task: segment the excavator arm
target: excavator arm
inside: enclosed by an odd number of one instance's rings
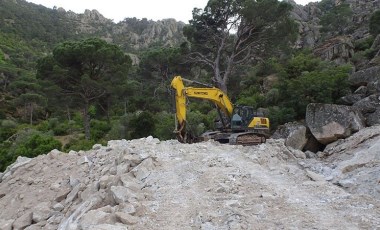
[[[178,138],[182,142],[186,142],[186,103],[188,97],[202,99],[207,100],[214,103],[218,109],[226,115],[230,120],[233,113],[233,105],[228,97],[224,92],[217,88],[213,87],[203,87],[199,88],[193,87],[185,87],[183,81],[184,80],[188,81],[190,80],[183,79],[179,76],[175,76],[171,83],[171,87],[175,90],[175,106],[176,110],[175,114],[176,120],[176,125],[175,132]]]

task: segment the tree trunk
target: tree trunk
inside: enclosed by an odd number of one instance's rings
[[[83,119],[85,132],[85,136],[86,140],[89,140],[90,138],[90,118],[88,113],[89,111],[89,103],[86,99],[83,112]]]
[[[33,111],[34,107],[32,103],[29,104],[30,110],[30,125],[33,125]]]
[[[66,109],[68,121],[71,121],[71,116],[70,109],[68,105],[66,105]]]

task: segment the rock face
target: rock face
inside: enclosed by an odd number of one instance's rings
[[[317,46],[314,50],[315,55],[323,60],[333,61],[337,64],[344,64],[349,62],[352,57],[354,53],[354,46],[352,42],[351,38],[350,38],[346,36],[339,36],[327,40],[322,43],[322,44]]]
[[[324,1],[324,5],[338,6],[343,3],[348,4],[352,12],[349,25],[345,28],[344,35],[346,36],[340,36],[334,31],[322,34],[320,22],[322,18],[328,11],[329,9],[321,7],[321,3],[312,2],[304,6],[299,5],[292,0],[287,0],[293,7],[291,14],[292,18],[297,22],[299,31],[299,37],[294,47],[301,48],[315,48],[314,53],[324,60],[333,61],[338,64],[346,63],[350,63],[350,60],[354,53],[354,44],[368,38],[369,36],[369,18],[375,11],[380,9],[380,0],[348,0],[344,1],[332,0],[328,0]],[[364,63],[372,66],[380,64],[380,59],[377,54],[374,59],[368,63]],[[373,49],[378,50],[378,43],[374,42]],[[380,56],[380,51],[378,53]]]
[[[365,127],[364,119],[361,113],[356,109],[352,107],[340,105],[328,104],[320,104],[312,103],[307,106],[306,115],[306,123],[314,137],[321,143],[326,145],[337,140],[341,138],[345,138]]]

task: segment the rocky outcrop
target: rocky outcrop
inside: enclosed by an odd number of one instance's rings
[[[352,134],[356,132],[365,127],[364,119],[361,113],[356,109],[352,107],[342,105],[326,104],[320,104],[312,103],[307,106],[306,115],[306,123],[314,137],[321,143],[326,145],[339,139],[348,137]]]
[[[291,13],[291,17],[295,20],[298,25],[299,32],[299,36],[296,42],[295,47],[300,48],[311,48],[315,46],[319,42],[321,35],[319,29],[319,25],[320,17],[322,13],[318,7],[318,3],[310,3],[305,6],[299,5],[293,0],[286,1],[294,7]]]
[[[340,37],[335,37],[327,40],[320,45],[318,46],[314,49],[314,53],[315,55],[323,60],[332,61],[336,63],[337,64],[344,64],[349,62],[352,57],[354,53],[354,46],[352,42],[351,38],[350,38],[346,36],[338,36]]]
[[[372,126],[380,123],[380,66],[375,66],[354,73],[350,75],[349,80],[350,85],[357,88],[354,93],[341,98],[341,102],[347,105],[351,105],[356,108],[362,113],[365,118],[365,122],[367,126]]]

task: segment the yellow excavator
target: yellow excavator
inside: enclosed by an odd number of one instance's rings
[[[244,145],[254,145],[264,143],[269,136],[269,128],[270,126],[269,119],[260,114],[256,113],[252,107],[248,106],[234,106],[226,94],[220,89],[198,82],[186,79],[179,76],[175,76],[171,83],[175,96],[175,114],[176,122],[174,131],[176,134],[179,141],[183,143],[190,143],[198,141],[204,141],[212,139],[221,143],[237,144]],[[220,120],[217,120],[215,124],[217,131],[209,131],[203,134],[199,137],[193,137],[186,132],[186,121],[187,104],[188,98],[194,98],[207,100],[215,104],[219,114]],[[184,81],[190,84],[195,83],[200,85],[203,87],[185,87]]]

